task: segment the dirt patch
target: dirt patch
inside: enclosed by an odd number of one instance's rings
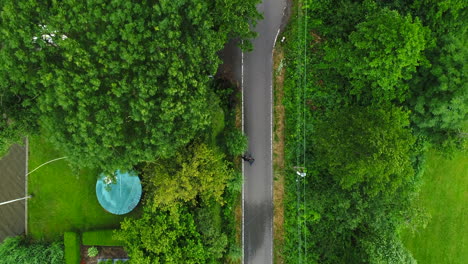
[[[128,255],[123,248],[124,247],[114,247],[100,246],[96,246],[97,250],[98,248],[99,254],[95,257],[88,257],[87,251],[90,246],[81,246],[81,257],[82,259],[81,264],[97,264],[98,259],[127,259]]]
[[[239,245],[241,245],[242,241],[241,242],[242,227],[241,225],[242,221],[242,211],[241,200],[239,197],[239,202],[236,207],[235,211],[236,227],[236,241],[237,241]]]
[[[274,123],[274,134],[273,151],[274,157],[273,161],[274,171],[274,191],[273,195],[274,209],[274,218],[273,222],[274,226],[274,263],[284,263],[284,258],[282,254],[284,243],[284,205],[283,201],[284,197],[284,173],[285,169],[284,152],[284,145],[285,141],[284,137],[285,119],[285,109],[283,104],[284,92],[283,88],[285,75],[284,58],[284,52],[282,47],[279,45],[275,47],[273,60],[274,62],[274,113],[275,118]]]

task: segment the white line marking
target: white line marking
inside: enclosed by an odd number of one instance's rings
[[[43,166],[44,166],[50,163],[58,160],[65,159],[68,157],[66,156],[58,158],[51,160],[50,160],[42,164],[34,169],[28,173],[26,174],[29,175],[35,171]]]
[[[274,40],[273,47],[274,49],[277,41],[277,38],[280,32],[280,28],[278,28],[278,30]]]
[[[27,136],[25,139],[25,196],[28,196],[28,175],[29,147],[29,141]],[[28,199],[26,199],[25,202],[25,234],[28,235]]]
[[[244,194],[245,186],[245,178],[244,163],[245,162],[241,161],[242,167],[242,206],[241,204],[242,210],[242,264],[244,264],[244,247],[245,239],[244,235],[245,229],[245,211],[244,213],[245,207],[245,192]],[[242,130],[245,135],[245,131],[244,124],[244,54],[242,50],[241,52],[241,95],[242,101],[241,99],[242,105],[241,113],[242,117]]]

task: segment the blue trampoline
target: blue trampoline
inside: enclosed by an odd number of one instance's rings
[[[99,202],[104,209],[113,214],[122,215],[130,212],[136,207],[141,197],[142,192],[142,188],[140,180],[138,176],[135,172],[122,172],[118,170],[115,173],[115,178],[112,180],[111,178],[101,174],[96,184],[96,194]]]

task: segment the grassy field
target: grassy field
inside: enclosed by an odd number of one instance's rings
[[[29,211],[28,216],[28,222],[29,232],[32,237],[39,240],[53,240],[60,239],[65,231],[81,231],[105,228],[116,228],[124,217],[111,214],[107,212],[100,206],[95,193],[95,188],[98,172],[91,170],[81,170],[78,175],[74,175],[67,164],[66,160],[61,160],[48,164],[29,175],[29,190],[34,196],[29,202],[28,207]],[[55,151],[53,147],[43,138],[30,138],[29,165],[30,171],[45,162],[62,156],[59,152]],[[135,210],[126,216],[132,216],[139,213]]]
[[[414,235],[408,232],[403,234],[403,240],[419,263],[424,264],[458,264],[467,263],[468,257],[468,171],[468,157],[467,153],[457,153],[453,159],[449,160],[441,156],[434,152],[431,152],[428,157],[426,171],[424,177],[424,184],[422,188],[420,196],[422,205],[428,210],[432,217],[428,224],[426,229],[422,230]]]

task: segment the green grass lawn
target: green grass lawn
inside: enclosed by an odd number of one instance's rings
[[[424,177],[424,184],[422,187],[420,196],[422,205],[426,208],[432,217],[429,222],[426,229],[421,230],[413,236],[410,232],[403,233],[403,240],[418,262],[422,264],[460,264],[468,263],[468,207],[468,154],[459,152],[452,160],[447,159],[433,152],[428,155],[426,171]]]
[[[35,196],[28,203],[28,226],[30,235],[35,239],[44,240],[52,240],[61,239],[65,231],[81,231],[105,228],[118,228],[120,222],[126,216],[134,216],[139,213],[138,207],[131,213],[124,216],[119,216],[108,213],[100,206],[95,193],[95,186],[98,174],[98,171],[85,169],[80,171],[78,175],[74,175],[68,165],[66,160],[61,160],[48,164],[29,175],[29,192]],[[44,138],[34,137],[29,139],[29,170],[32,170],[44,162],[63,156],[57,151]]]

